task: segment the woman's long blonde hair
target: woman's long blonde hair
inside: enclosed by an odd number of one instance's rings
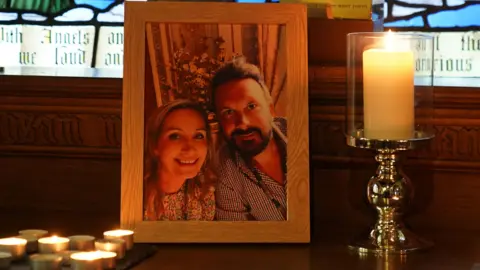
[[[207,149],[207,155],[200,174],[195,177],[195,183],[200,185],[202,190],[202,195],[205,195],[216,182],[217,175],[215,170],[217,162],[217,157],[212,136],[212,132],[208,120],[208,116],[204,109],[198,103],[185,99],[177,99],[155,109],[150,116],[146,124],[145,148],[144,159],[144,184],[145,192],[150,183],[157,181],[158,164],[159,164],[158,160],[154,152],[157,146],[158,139],[161,133],[165,120],[171,112],[180,109],[191,109],[199,113],[204,121],[206,129]],[[194,192],[194,189],[189,188],[188,192]],[[159,194],[162,198],[164,194]]]

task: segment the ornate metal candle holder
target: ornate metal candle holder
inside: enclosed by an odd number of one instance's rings
[[[378,214],[376,223],[367,235],[355,241],[349,247],[359,252],[392,253],[397,253],[402,254],[407,252],[431,247],[433,243],[419,237],[405,227],[402,218],[402,214],[413,197],[413,189],[409,178],[402,172],[397,161],[399,152],[407,150],[416,149],[429,141],[433,136],[423,132],[415,132],[415,136],[411,139],[407,140],[388,140],[368,139],[363,136],[363,130],[359,130],[354,134],[347,136],[347,144],[353,147],[371,149],[377,152],[375,158],[378,163],[378,167],[375,175],[370,178],[367,189],[367,196],[370,204],[374,206]]]
[[[400,152],[417,148],[433,138],[432,120],[433,116],[433,64],[434,40],[432,36],[419,34],[382,32],[352,33],[347,35],[347,95],[345,131],[348,146],[375,150],[378,164],[377,172],[369,181],[367,189],[367,197],[378,213],[376,222],[369,234],[354,242],[350,247],[360,252],[391,253],[404,253],[429,247],[431,243],[422,239],[406,228],[402,220],[402,215],[413,196],[413,188],[407,176],[403,174],[397,163]]]

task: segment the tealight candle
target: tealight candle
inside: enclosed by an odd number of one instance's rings
[[[106,251],[115,252],[117,255],[117,259],[121,259],[125,256],[126,248],[125,241],[122,239],[100,239],[95,241],[95,249],[102,251]]]
[[[26,240],[22,238],[14,237],[10,237],[12,238],[4,238],[0,239],[0,251],[7,252],[11,254],[12,256],[12,260],[15,260],[23,258],[26,252],[26,250],[27,240]]]
[[[76,236],[71,236],[69,237],[70,241],[70,250],[90,251],[94,249],[94,243],[95,237],[86,235],[74,235]]]
[[[0,252],[0,269],[8,269],[10,266],[12,259],[12,255],[10,253],[6,252]]]
[[[25,230],[18,231],[19,235],[26,236],[33,236],[37,238],[38,239],[44,237],[48,234],[48,231],[44,230],[36,229],[29,229]]]
[[[34,270],[60,270],[61,268],[62,256],[57,254],[35,254],[30,256],[30,261],[31,269]]]
[[[36,253],[38,250],[38,238],[34,235],[19,235],[18,238],[21,238],[27,240],[26,248],[26,252],[29,253]]]
[[[61,256],[62,256],[62,265],[68,266],[71,265],[71,256],[72,254],[80,252],[81,251],[69,250],[66,250],[56,253]]]
[[[130,230],[123,230],[119,229],[121,230],[113,230],[104,232],[104,238],[107,239],[123,239],[125,242],[126,246],[126,250],[130,250],[133,246],[133,236],[134,232]]]
[[[78,252],[71,255],[71,265],[72,269],[77,270],[101,270],[102,268],[102,259],[101,255],[97,252],[93,251],[89,252]]]
[[[105,251],[94,251],[97,252],[102,259],[102,265],[103,269],[114,269],[116,266],[116,259],[117,255],[115,252]]]
[[[63,237],[51,236],[53,237],[48,237],[40,238],[38,241],[39,248],[39,252],[44,254],[47,253],[56,253],[68,249],[70,240],[67,238]]]

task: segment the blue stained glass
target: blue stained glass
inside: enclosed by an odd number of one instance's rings
[[[22,19],[28,21],[44,21],[48,18],[46,16],[30,13],[25,13],[21,15]]]
[[[89,21],[93,19],[94,15],[93,11],[91,9],[85,8],[79,7],[81,8],[77,8],[69,10],[61,15],[56,17],[55,18],[56,21],[66,21],[73,22],[77,21],[78,22],[85,21]]]
[[[480,4],[465,7],[458,10],[452,10],[442,11],[428,16],[428,20],[430,27],[459,27],[480,26]]]
[[[10,21],[17,20],[18,18],[18,17],[17,13],[10,13],[4,12],[0,12],[0,21]]]
[[[386,0],[385,11],[386,18],[384,26],[389,27],[398,28],[399,30],[403,27],[424,28],[425,30],[430,29],[435,31],[436,27],[440,29],[453,28],[460,31],[463,27],[467,31],[480,26],[480,1],[476,0],[399,0]],[[422,23],[422,18],[426,20],[426,24]],[[389,7],[394,10],[388,10]]]
[[[88,5],[95,8],[103,10],[110,6],[111,4],[115,2],[115,0],[75,0],[75,3],[78,5]]]
[[[113,7],[109,10],[105,12],[102,12],[98,14],[97,19],[99,22],[114,22],[123,23],[124,21],[124,4],[122,3]]]
[[[418,16],[408,20],[401,20],[385,23],[384,24],[385,27],[424,27],[424,25],[423,18],[420,16]]]

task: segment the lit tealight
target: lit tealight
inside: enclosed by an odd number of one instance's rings
[[[104,251],[98,250],[93,252],[98,253],[100,257],[105,258],[112,258],[116,257],[117,254],[114,252],[108,251]]]
[[[10,253],[6,252],[0,252],[0,269],[9,269],[12,259],[12,255]]]
[[[71,259],[76,260],[89,261],[101,259],[102,257],[100,253],[96,251],[92,251],[88,252],[77,252],[70,255]]]
[[[102,262],[103,257],[102,256],[99,252],[91,251],[89,252],[79,252],[75,253],[70,256],[71,260],[71,267],[76,270],[97,270],[103,269]]]
[[[133,245],[133,238],[134,232],[130,230],[117,229],[119,230],[113,230],[104,232],[104,238],[107,239],[122,239],[125,241],[126,249],[128,250],[132,249]]]
[[[102,259],[102,267],[105,269],[114,269],[116,266],[116,260],[117,254],[114,252],[107,251],[103,251],[97,250],[99,251],[95,251]]]
[[[70,241],[70,250],[89,251],[93,250],[94,248],[94,243],[95,237],[87,235],[74,235],[76,236],[71,236],[69,237]]]
[[[38,251],[38,238],[34,235],[30,235],[26,234],[28,235],[20,235],[16,237],[21,238],[27,240],[26,251],[28,253],[34,253]]]
[[[34,270],[44,270],[48,269],[55,270],[60,270],[61,268],[62,256],[58,254],[35,254],[30,256],[30,261],[31,269]]]
[[[52,236],[50,237],[46,237],[39,239],[39,242],[44,243],[50,244],[57,243],[68,243],[69,241],[69,239],[64,237]]]
[[[4,238],[0,239],[0,245],[8,245],[6,246],[15,245],[25,245],[27,242],[27,240],[22,238],[16,237],[12,237],[8,238]]]
[[[38,242],[38,244],[40,253],[57,253],[68,249],[70,240],[68,238],[55,236],[40,238]]]
[[[95,241],[95,249],[102,251],[112,252],[116,253],[116,258],[118,259],[122,259],[125,255],[126,250],[125,241],[122,239],[100,239]]]
[[[19,235],[26,236],[35,236],[36,238],[40,238],[45,237],[48,233],[49,232],[45,230],[35,229],[28,229],[24,230],[18,231]]]
[[[0,251],[9,253],[12,255],[12,259],[15,260],[22,258],[25,255],[26,251],[27,240],[22,238],[15,237],[12,237],[8,238],[4,238],[0,239]]]

